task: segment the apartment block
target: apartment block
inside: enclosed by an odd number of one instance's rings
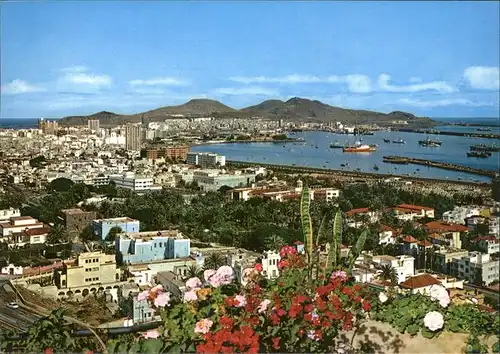
[[[153,190],[161,190],[163,187],[154,185],[154,181],[152,177],[136,176],[134,172],[127,172],[122,175],[110,175],[109,178],[110,182],[114,182],[117,188],[123,188],[131,190],[137,192],[141,192]]]
[[[132,233],[139,232],[140,228],[140,221],[126,217],[119,217],[117,218],[101,219],[93,220],[92,225],[94,234],[101,239],[105,239],[110,231],[113,227],[118,227],[124,232]]]
[[[499,240],[496,236],[490,235],[488,236],[480,236],[473,240],[473,244],[474,244],[483,252],[488,254],[492,254],[500,252],[500,238]]]
[[[125,130],[125,140],[126,150],[129,151],[139,151],[141,150],[142,140],[142,135],[141,126],[137,125],[127,124]]]
[[[452,266],[452,273],[459,278],[467,281],[470,283],[482,286],[488,286],[492,283],[499,280],[499,265],[498,261],[491,259],[489,254],[478,252],[469,252],[467,256],[453,259]]]
[[[395,269],[396,273],[398,277],[398,283],[404,282],[407,278],[412,277],[415,273],[415,268],[414,266],[415,258],[410,256],[404,255],[399,256],[395,257],[387,255],[380,255],[378,256],[367,256],[366,261],[371,262],[377,267],[384,265],[388,265]]]
[[[186,146],[171,146],[169,147],[157,148],[153,148],[143,149],[141,152],[141,157],[146,158],[150,160],[162,159],[167,158],[174,160],[181,160],[183,161],[187,159],[188,152],[189,148]]]
[[[226,160],[225,156],[214,153],[190,152],[188,152],[186,160],[187,164],[200,166],[203,168],[213,168],[225,166]]]
[[[202,170],[200,171],[194,171],[192,176],[192,180],[198,184],[200,188],[204,191],[216,191],[223,186],[233,187],[246,186],[250,185],[255,182],[255,174],[246,174],[242,173],[228,174],[221,174],[219,170]]]
[[[129,264],[146,263],[162,260],[170,259],[185,258],[190,256],[190,239],[186,238],[178,230],[164,230],[162,231],[146,232],[130,233],[126,233],[115,240],[115,245],[117,257],[121,262]]]
[[[481,210],[479,207],[463,206],[456,206],[453,210],[444,212],[442,217],[443,221],[450,223],[461,224],[465,224],[467,218],[474,216],[478,216],[481,214]]]
[[[435,251],[432,255],[433,258],[431,264],[432,270],[437,271],[444,274],[453,274],[452,269],[452,265],[453,259],[463,257],[468,255],[468,250],[455,249],[444,247]]]
[[[92,132],[98,132],[100,128],[100,121],[96,119],[89,119],[87,123],[88,127],[88,129]]]
[[[66,264],[65,267],[57,272],[54,278],[56,285],[59,289],[75,290],[74,294],[81,294],[85,296],[91,292],[96,291],[101,287],[108,287],[110,288],[120,282],[121,272],[117,267],[114,255],[109,255],[99,252],[91,252],[81,253],[73,264]]]

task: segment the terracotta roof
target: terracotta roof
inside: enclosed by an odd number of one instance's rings
[[[416,289],[433,285],[441,284],[442,283],[431,275],[426,273],[425,274],[421,274],[413,277],[408,278],[407,280],[401,283],[400,284],[401,287],[409,289]]]
[[[401,204],[397,206],[400,208],[409,209],[419,211],[423,210],[428,211],[433,211],[434,209],[429,207],[421,206],[406,204]]]
[[[433,244],[427,241],[418,241],[418,245],[420,246],[427,247],[433,246],[431,245]]]
[[[283,192],[287,192],[277,188],[265,188],[261,189],[255,189],[250,191],[249,193],[252,195],[259,195],[267,193],[278,192],[282,191]]]
[[[366,207],[367,208],[360,208],[349,210],[350,211],[346,212],[346,216],[349,217],[357,214],[366,213],[370,212],[370,209]]]
[[[492,235],[487,235],[489,236],[480,236],[471,241],[474,242],[476,242],[485,240],[486,241],[492,241],[496,243],[499,243],[500,241],[496,236]]]
[[[39,228],[29,229],[24,230],[24,233],[28,236],[32,236],[48,234],[50,231],[50,229],[49,228],[44,226],[44,227]]]
[[[297,193],[290,193],[292,194],[287,194],[282,196],[283,199],[296,199],[301,197],[301,195]]]
[[[434,233],[445,232],[465,232],[469,231],[468,227],[464,226],[465,225],[447,223],[441,220],[436,220],[438,221],[433,221],[426,224],[425,225],[425,226],[429,231]]]
[[[410,235],[407,235],[402,238],[402,242],[409,243],[417,243],[418,241],[418,240],[414,238],[414,237]]]

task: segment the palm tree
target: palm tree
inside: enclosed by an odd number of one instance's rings
[[[66,230],[63,226],[59,224],[55,224],[51,229],[47,237],[47,243],[52,244],[67,242],[67,234]]]
[[[390,281],[391,285],[397,285],[398,281],[398,279],[396,271],[391,265],[387,264],[384,264],[380,266],[381,273],[379,274],[379,278],[382,280],[386,280]]]
[[[205,259],[204,264],[204,269],[216,269],[220,267],[221,266],[226,264],[226,261],[223,255],[219,253],[215,252],[214,253],[210,253]]]
[[[186,270],[186,274],[185,279],[194,278],[192,277],[197,277],[201,279],[203,275],[203,269],[197,266],[198,265],[191,264],[193,265],[189,265]]]
[[[264,243],[266,250],[270,250],[275,251],[282,249],[281,248],[285,243],[282,237],[279,236],[275,234],[270,235],[265,238]]]

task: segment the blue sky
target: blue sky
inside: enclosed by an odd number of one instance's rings
[[[29,2],[1,3],[1,118],[54,117],[77,114],[88,114],[103,110],[121,113],[133,113],[168,105],[183,103],[192,98],[212,98],[236,108],[258,103],[266,99],[287,99],[295,96],[316,99],[335,106],[383,111],[402,110],[430,117],[490,117],[499,115],[499,4],[495,2],[273,2],[103,2]]]

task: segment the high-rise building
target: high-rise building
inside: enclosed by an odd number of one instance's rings
[[[58,130],[58,122],[56,121],[51,121],[45,120],[42,118],[38,120],[38,128],[41,129],[44,134],[49,134],[56,135]]]
[[[100,128],[99,120],[96,119],[96,120],[89,119],[88,122],[88,129],[93,132],[98,132]]]
[[[126,150],[131,151],[140,151],[142,139],[141,128],[140,126],[130,124],[126,126],[126,135],[125,133],[126,141]]]

